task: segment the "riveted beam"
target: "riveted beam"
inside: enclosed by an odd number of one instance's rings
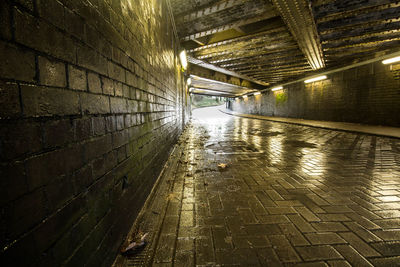
[[[196,77],[201,77],[201,78],[209,80],[209,82],[213,82],[220,84],[228,85],[231,87],[253,90],[259,90],[264,88],[264,86],[258,84],[248,80],[236,77],[230,75],[215,71],[195,65],[191,65],[190,70],[190,75]]]
[[[262,15],[249,18],[243,19],[217,27],[209,29],[195,33],[185,36],[182,39],[183,41],[187,41],[207,36],[213,34],[231,29],[245,25],[269,19],[274,17],[277,16],[276,12],[273,10],[269,10]]]
[[[252,83],[264,86],[268,86],[269,84],[259,80],[255,79],[253,79],[245,75],[240,74],[233,71],[230,71],[226,69],[222,68],[219,67],[201,60],[188,56],[188,60],[191,64],[191,68],[193,68],[196,66],[202,67],[204,69],[212,70],[216,72],[224,74],[252,82]]]
[[[178,24],[186,23],[192,21],[193,21],[201,17],[213,14],[221,11],[227,9],[231,8],[235,6],[243,4],[244,1],[230,0],[221,0],[216,3],[212,3],[205,6],[203,6],[198,9],[187,12],[184,14],[179,14],[175,17],[177,17],[176,22]]]
[[[229,83],[221,81],[198,76],[191,74],[190,76],[192,81],[191,86],[192,90],[199,90],[213,92],[224,92],[224,93],[233,95],[246,93],[258,91],[259,90],[252,89],[244,86],[236,85]]]
[[[286,30],[285,26],[282,26],[264,31],[259,32],[252,34],[248,34],[244,36],[238,37],[233,38],[217,42],[207,45],[206,45],[196,48],[190,50],[187,52],[196,52],[204,50],[208,50],[216,47],[220,47],[224,45],[234,44],[234,43],[254,40],[256,38],[262,37],[262,36],[276,33],[285,32]]]
[[[278,10],[297,42],[300,48],[306,57],[312,69],[317,70],[325,67],[324,58],[315,23],[308,0],[272,0],[273,3]]]
[[[208,92],[202,91],[204,92],[200,91],[195,91],[191,92],[191,94],[198,95],[212,96],[223,97],[235,97],[239,95],[240,94],[230,94],[222,93],[207,91]]]

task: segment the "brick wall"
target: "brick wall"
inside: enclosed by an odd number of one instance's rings
[[[307,119],[361,123],[376,125],[400,126],[400,81],[399,77],[400,69],[400,64],[394,65],[383,65],[380,61],[377,62],[328,75],[328,79],[323,81],[306,84],[301,82],[285,86],[283,90],[273,92],[269,91],[257,96],[251,96],[244,100],[242,98],[232,101],[231,106],[232,110],[244,113],[272,116],[300,118]]]
[[[153,185],[168,154],[188,118],[187,97],[182,85],[183,78],[180,71],[177,45],[164,1],[151,0],[1,0],[0,5],[0,201],[1,208],[0,239],[2,248],[0,260],[2,266],[58,266],[62,264],[70,266],[96,266],[107,265],[112,261],[123,238]]]

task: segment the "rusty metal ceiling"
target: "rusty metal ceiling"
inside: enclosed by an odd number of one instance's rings
[[[270,86],[302,77],[315,70],[331,68],[400,50],[400,1],[386,0],[345,0],[341,1],[329,0],[170,0],[179,37],[189,56],[189,63],[214,71],[214,77],[206,77],[199,86],[207,89],[223,91],[233,96],[254,89],[260,90],[254,84]],[[229,88],[218,82],[222,72],[230,81],[236,76],[242,85],[244,81],[250,82],[250,87],[244,88],[233,87]],[[201,78],[201,74],[195,71],[193,75]]]

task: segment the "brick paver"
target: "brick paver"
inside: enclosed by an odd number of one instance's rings
[[[312,127],[249,119],[217,114],[210,120],[205,120],[204,116],[193,120],[186,129],[170,159],[165,170],[146,207],[132,229],[150,232],[148,247],[137,255],[130,258],[118,257],[115,265],[137,266],[141,264],[147,266],[276,266],[284,265],[315,266],[343,266],[400,265],[400,139],[336,131]]]

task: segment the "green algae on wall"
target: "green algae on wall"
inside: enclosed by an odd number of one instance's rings
[[[288,95],[284,92],[278,92],[276,93],[275,94],[275,101],[276,105],[280,105],[286,102],[288,98]]]

